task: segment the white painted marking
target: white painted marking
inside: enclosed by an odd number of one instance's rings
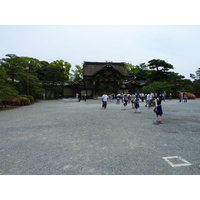
[[[176,156],[172,156],[170,157],[163,157],[164,160],[168,162],[168,164],[169,164],[173,167],[175,167],[188,166],[193,165],[184,159],[180,157]],[[184,162],[180,164],[175,164],[169,160],[171,159],[176,159],[182,161],[180,162]]]

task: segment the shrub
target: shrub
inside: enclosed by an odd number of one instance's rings
[[[31,95],[27,95],[27,97],[32,103],[34,100],[34,99]]]
[[[196,95],[195,95],[191,93],[187,92],[186,94],[188,99],[196,99]]]
[[[21,96],[19,98],[20,102],[21,100],[21,105],[30,105],[30,100],[28,98]]]
[[[6,106],[5,107],[8,105],[14,106],[17,105],[21,105],[21,101],[17,98],[11,98],[13,99],[7,98],[6,100],[2,100],[2,104]]]
[[[16,102],[15,101],[15,105],[21,105],[21,103],[20,98],[15,98]]]
[[[7,103],[12,104],[16,102],[16,100],[14,99],[6,99]]]
[[[31,102],[35,100],[34,99],[31,95],[20,95],[20,97],[24,97],[29,99]]]
[[[7,98],[6,100],[2,101],[2,105],[4,102],[5,107],[7,105],[17,106],[18,105],[30,105],[30,102],[35,100],[34,99],[31,95],[21,95],[16,98],[11,98],[13,99]]]

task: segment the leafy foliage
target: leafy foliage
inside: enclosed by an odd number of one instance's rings
[[[71,74],[70,75],[71,64],[62,60],[57,60],[49,64],[48,62],[44,61],[40,61],[37,59],[29,57],[20,57],[13,54],[6,54],[7,57],[0,60],[0,98],[10,98],[17,97],[18,94],[25,94],[30,95],[36,98],[40,98],[44,92],[44,89],[48,89],[50,93],[58,93],[63,90],[64,82],[70,78]]]
[[[26,57],[19,57],[14,54],[8,54],[6,55],[10,58],[3,58],[0,64],[5,69],[7,76],[6,82],[11,84],[10,85],[17,91],[21,94],[31,94],[32,96],[36,96],[36,97],[41,95],[43,90],[40,82],[37,76],[37,70],[40,66],[40,61],[34,58]]]
[[[194,93],[199,97],[200,97],[200,78],[199,80],[195,80],[193,83],[193,87],[195,91]]]
[[[78,65],[74,66],[77,68],[74,70],[72,68],[73,76],[73,81],[82,81],[83,79],[83,68]]]
[[[45,63],[42,64],[46,64],[41,68],[42,75],[44,76],[40,76],[43,83],[43,88],[47,91],[48,91],[47,97],[48,99],[51,98],[51,95],[54,94],[54,97],[63,91],[65,81],[69,80],[70,74],[69,72],[71,67],[71,64],[68,63],[63,61],[64,60],[58,60],[49,64]]]
[[[173,69],[173,65],[172,65],[168,63],[163,60],[157,59],[153,59],[148,62],[149,63],[148,65],[150,69],[156,69],[158,72],[160,67],[162,68],[161,71],[165,72],[169,70],[169,69]]]
[[[72,80],[75,81],[83,81],[83,68],[77,64],[71,71],[71,64],[62,60],[57,60],[50,63],[46,61],[41,61],[35,58],[27,57],[20,57],[14,54],[7,54],[6,57],[0,60],[0,100],[5,99],[14,99],[18,102],[21,102],[20,98],[27,98],[32,102],[34,98],[40,98],[45,90],[48,99],[54,94],[54,98],[58,94],[62,93],[66,81]],[[192,81],[177,73],[168,70],[173,69],[173,65],[170,64],[163,60],[157,59],[153,59],[148,62],[148,64],[142,63],[138,65],[133,65],[129,63],[125,63],[127,71],[131,75],[131,79],[138,80],[142,80],[146,82],[145,86],[143,88],[143,92],[148,93],[155,91],[158,93],[162,93],[166,90],[166,93],[172,92],[174,97],[178,91],[184,91],[200,96],[200,89],[199,68],[196,72],[196,75],[190,74],[194,80]],[[101,90],[112,91],[112,86],[108,84],[97,84],[97,90],[101,88]],[[27,96],[20,96],[25,94]]]
[[[0,99],[12,98],[17,96],[18,95],[18,91],[17,91],[9,84],[8,79],[9,78],[8,74],[7,74],[5,69],[3,65],[0,65]]]
[[[131,76],[133,78],[136,80],[147,80],[151,73],[151,71],[147,69],[147,65],[144,63],[139,64],[141,65],[133,65],[129,63],[125,63],[126,67],[126,68],[128,72]]]
[[[157,92],[159,94],[163,94],[164,92],[169,93],[171,90],[172,86],[173,85],[165,81],[163,82],[154,82],[148,85],[149,86],[144,86],[142,89],[143,92],[146,93]]]

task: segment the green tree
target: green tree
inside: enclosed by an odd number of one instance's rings
[[[197,72],[196,70],[196,75],[197,79],[200,79],[200,68],[198,68]]]
[[[11,88],[13,87],[9,84],[8,79],[9,77],[4,68],[1,64],[0,62],[0,100],[4,100],[8,98],[12,98],[17,97],[18,93],[15,89],[14,91],[14,88]]]
[[[200,79],[196,80],[194,80],[193,84],[194,92],[197,97],[200,97]]]
[[[178,74],[180,73],[170,72],[167,80],[171,85],[172,83],[171,91],[170,91],[173,95],[175,97],[177,95],[178,91],[183,91],[184,85],[184,76],[180,75]]]
[[[22,66],[23,70],[21,74],[20,72],[20,76],[19,79],[21,84],[22,90],[21,89],[20,93],[23,93],[24,89],[26,89],[26,94],[29,94],[35,97],[41,97],[43,90],[41,82],[38,77],[38,69],[41,68],[41,61],[40,61],[37,59],[29,57],[21,57],[22,61],[23,59],[23,64]]]
[[[173,69],[173,65],[172,65],[168,63],[163,60],[155,59],[153,59],[148,62],[149,69],[152,69],[153,70],[151,76],[150,75],[150,80],[151,82],[156,81],[161,81],[165,80],[166,81],[169,77],[170,72],[169,71],[168,73],[169,69]]]
[[[194,95],[195,91],[195,90],[192,85],[185,85],[184,87],[184,91],[187,92],[193,93]]]
[[[198,68],[198,70],[195,72],[195,74],[190,73],[190,78],[192,78],[193,80],[197,80],[200,79],[200,68]],[[196,75],[195,75],[196,74]]]
[[[132,77],[133,78],[136,80],[146,80],[150,74],[151,72],[148,70],[147,69],[148,66],[144,63],[142,63],[138,65],[133,65],[129,63],[125,63],[126,68],[128,72]]]
[[[168,93],[171,91],[172,86],[173,85],[165,81],[162,82],[154,82],[148,85],[149,86],[144,86],[142,89],[142,90],[144,93],[148,93],[155,92],[156,90],[157,94],[161,94],[165,92]]]
[[[169,69],[173,69],[173,65],[172,65],[168,63],[163,60],[157,59],[153,59],[148,62],[149,63],[148,65],[150,69],[156,69],[158,72],[160,67],[163,69],[160,69],[164,72],[168,71]]]
[[[71,65],[70,63],[66,62],[65,61],[63,66],[64,68],[64,73],[65,77],[64,77],[66,81],[69,81],[71,76],[71,75],[70,71],[72,66]]]
[[[72,65],[68,63],[63,61],[64,60],[57,60],[45,66],[42,70],[44,74],[43,79],[43,86],[44,88],[47,92],[47,99],[50,99],[52,96],[53,95],[55,99],[59,93],[60,94],[63,93],[64,85],[65,81],[69,80],[70,75],[69,73],[71,66]]]
[[[6,56],[9,58],[3,58],[2,61],[2,65],[5,69],[11,81],[11,85],[21,94],[29,94],[35,97],[40,96],[42,92],[42,86],[38,78],[37,70],[40,66],[40,61],[37,59],[29,57],[21,57],[17,56],[14,54],[7,54]]]
[[[77,68],[74,70],[72,68],[73,76],[73,81],[82,81],[83,79],[83,68],[78,65],[74,66]]]
[[[22,71],[21,62],[21,61],[20,57],[19,57],[14,54],[7,54],[5,55],[9,58],[3,58],[1,64],[5,69],[8,75],[11,80],[12,87],[13,85],[14,87],[16,82],[15,82],[18,78],[18,74]]]
[[[46,70],[49,64],[47,61],[40,61],[40,67],[38,67],[36,71],[38,75],[37,75],[39,80],[42,82],[44,81],[45,73]]]
[[[182,86],[183,87],[182,91],[191,92],[189,93],[194,93],[193,82],[189,79],[183,79]]]
[[[190,78],[191,78],[195,80],[196,78],[196,76],[194,74],[190,73]]]

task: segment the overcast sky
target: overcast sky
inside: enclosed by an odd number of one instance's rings
[[[173,71],[185,76],[185,78],[189,78],[189,73],[194,73],[200,66],[200,58],[199,54],[200,50],[200,26],[184,25],[185,26],[175,25],[104,25],[52,25],[48,26],[42,25],[38,26],[32,25],[7,25],[9,26],[0,25],[0,43],[1,45],[0,58],[4,58],[6,54],[15,54],[18,56],[27,56],[50,62],[61,59],[72,64],[72,66],[78,65],[82,66],[83,61],[93,61],[102,62],[106,61],[121,62],[126,62],[135,65],[142,63],[148,63],[149,60],[154,59],[161,59],[173,65],[174,67]]]
[[[55,1],[43,0],[25,0],[10,0],[1,2],[0,23],[0,59],[5,57],[6,54],[15,54],[18,56],[27,56],[50,62],[62,59],[72,64],[73,69],[77,65],[82,66],[83,61],[90,61],[103,62],[107,61],[120,62],[126,62],[135,65],[142,63],[147,63],[152,59],[162,59],[174,66],[173,71],[188,78],[190,73],[195,73],[200,66],[200,58],[199,54],[200,50],[199,0],[182,1],[184,0],[140,0],[125,0],[121,1],[117,0],[72,0],[59,0]]]

